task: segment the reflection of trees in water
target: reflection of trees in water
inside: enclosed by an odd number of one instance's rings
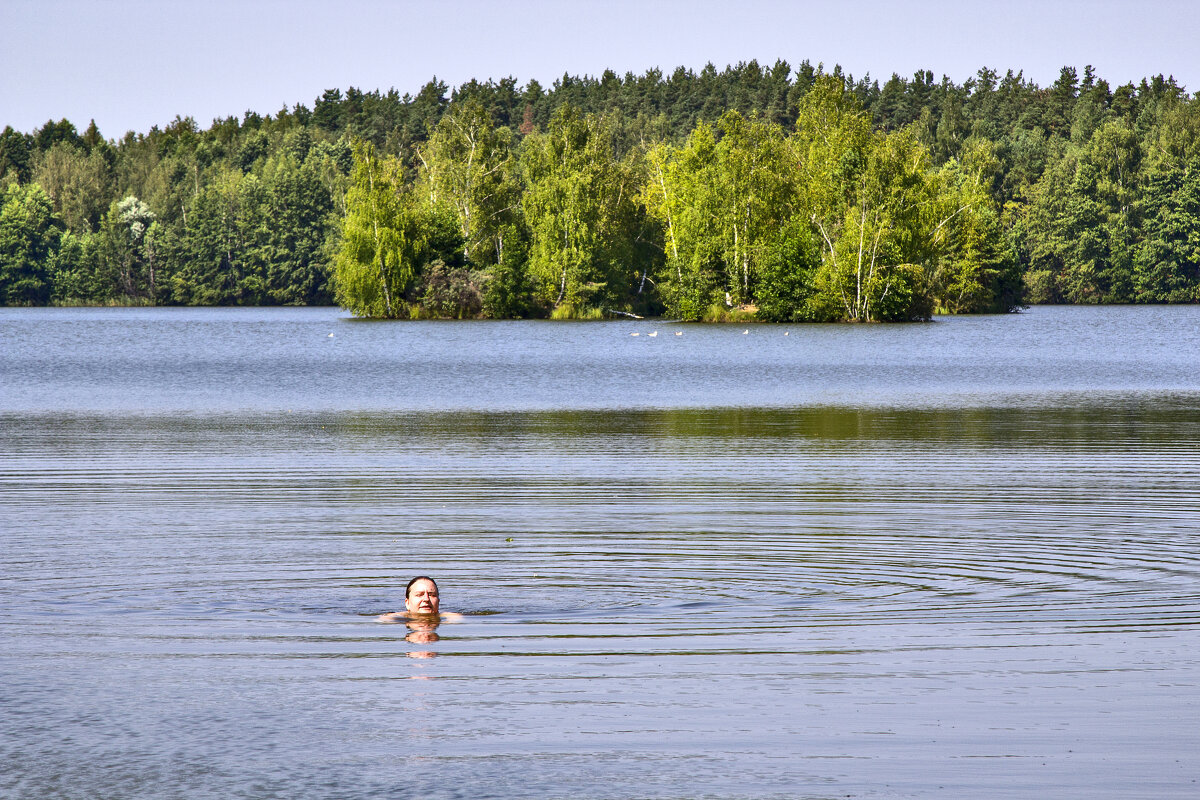
[[[490,441],[510,449],[514,443],[553,440],[561,446],[573,440],[633,436],[684,441],[808,440],[815,441],[883,440],[905,442],[933,440],[1012,444],[1025,441],[1041,447],[1049,434],[1057,441],[1113,443],[1114,438],[1133,445],[1177,440],[1181,426],[1200,430],[1200,413],[1185,394],[1153,403],[1117,397],[1065,405],[963,408],[859,408],[841,407],[665,409],[606,411],[474,412],[399,415],[345,414],[333,419],[323,418],[328,434],[348,440],[407,443],[420,439],[469,441],[485,449]]]

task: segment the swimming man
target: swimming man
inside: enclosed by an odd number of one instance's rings
[[[462,615],[454,612],[440,612],[440,596],[436,582],[428,576],[418,576],[409,581],[406,587],[405,604],[405,612],[390,612],[381,615],[376,619],[380,622],[396,623],[416,619],[437,622],[456,622],[462,620]]]

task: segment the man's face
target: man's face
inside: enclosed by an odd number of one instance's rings
[[[438,591],[434,583],[428,580],[419,580],[411,586],[405,604],[407,611],[414,614],[435,615],[439,613],[439,598]]]

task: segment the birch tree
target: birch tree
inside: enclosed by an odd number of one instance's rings
[[[892,134],[872,133],[866,115],[839,78],[821,77],[800,104],[795,141],[803,204],[821,243],[821,266],[816,278],[813,316],[864,322],[928,317],[933,310],[925,267],[929,253],[923,225],[934,197],[927,175],[930,157],[910,128]]]
[[[525,139],[521,162],[526,187],[521,206],[530,232],[529,271],[541,303],[561,313],[578,313],[627,297],[626,275],[636,213],[634,202],[638,189],[634,171],[614,157],[611,127],[601,118],[583,115],[566,103],[556,112],[545,134],[533,133]]]
[[[498,264],[503,254],[504,238],[502,232],[513,220],[520,196],[511,133],[508,128],[497,128],[480,99],[472,97],[454,106],[440,121],[427,143],[417,151],[422,168],[421,192],[431,205],[443,204],[452,209],[460,228],[465,259],[479,265]]]
[[[733,301],[751,305],[755,299],[753,285],[780,233],[795,210],[796,190],[794,165],[781,128],[771,123],[756,119],[747,120],[736,112],[727,112],[717,124],[721,137],[716,148],[717,184],[714,188],[722,200],[714,206],[717,211],[716,224],[720,232],[727,287]]]
[[[335,260],[334,276],[336,300],[357,316],[396,318],[406,314],[405,292],[416,276],[425,246],[426,216],[404,183],[402,166],[396,158],[377,156],[372,146],[364,144],[355,149],[355,163],[347,196],[347,213],[344,223],[342,247]]]
[[[642,202],[663,227],[666,258],[659,285],[670,313],[687,320],[700,320],[721,295],[725,282],[719,239],[714,234],[719,197],[715,132],[711,126],[700,123],[681,148],[662,142],[647,153],[647,178],[643,190]]]
[[[659,145],[648,154],[649,172],[643,201],[664,226],[667,257],[663,283],[671,312],[687,319],[700,319],[711,312],[711,306],[725,307],[756,302],[759,278],[771,259],[780,255],[779,241],[796,211],[796,174],[794,160],[781,129],[775,124],[729,112],[713,127],[700,123],[682,147]]]

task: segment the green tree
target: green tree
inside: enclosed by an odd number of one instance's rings
[[[663,227],[666,253],[665,265],[658,284],[670,314],[688,320],[698,320],[704,317],[710,306],[718,303],[725,286],[725,271],[721,256],[719,239],[713,232],[720,202],[715,131],[710,125],[700,123],[682,147],[674,147],[667,143],[659,143],[647,153],[648,177],[644,186],[642,201]]]
[[[1028,204],[1011,204],[1008,209],[1010,216],[1015,218],[1014,237],[1019,241],[1027,259],[1025,279],[1029,300],[1034,303],[1054,303],[1063,302],[1060,286],[1060,277],[1068,260],[1071,245],[1066,227],[1061,221],[1066,219],[1068,201],[1075,170],[1076,155],[1073,151],[1049,166],[1031,190]]]
[[[333,301],[329,287],[330,269],[327,242],[332,227],[333,201],[314,165],[308,162],[300,163],[291,152],[284,152],[268,160],[264,172],[264,181],[268,190],[269,223],[262,236],[264,287],[267,302],[292,305],[327,303]]]
[[[104,270],[100,266],[96,234],[76,235],[66,230],[62,235],[57,250],[51,253],[48,266],[51,276],[52,291],[50,302],[55,305],[75,305],[105,303],[115,299],[114,288],[111,282],[105,280]]]
[[[4,186],[0,191],[0,301],[9,306],[45,305],[51,297],[50,260],[58,248],[63,228],[61,220],[55,215],[51,199],[38,184]]]
[[[501,261],[492,268],[484,290],[483,311],[486,316],[494,318],[521,318],[533,314],[536,310],[534,287],[527,270],[529,243],[529,235],[523,225],[513,224],[502,232],[505,244]]]
[[[810,262],[800,242],[812,243],[792,223],[798,200],[794,155],[778,125],[756,119],[747,120],[736,112],[727,112],[714,128],[701,123],[681,148],[663,144],[650,151],[643,200],[663,227],[667,262],[659,280],[670,312],[685,319],[701,319],[714,305],[755,304],[762,289],[765,271],[770,271],[772,281],[787,280],[788,273]],[[773,314],[784,313],[779,304],[796,293],[771,290]]]
[[[31,138],[27,135],[14,130],[11,126],[6,126],[4,130],[0,135],[0,186],[7,181],[18,183],[25,183],[30,181],[32,174],[32,148]]]
[[[531,234],[529,273],[535,284],[539,302],[554,309],[574,313],[622,302],[629,294],[632,275],[626,271],[636,222],[634,202],[638,189],[631,166],[616,159],[613,150],[611,125],[603,119],[578,113],[570,104],[561,106],[544,134],[532,134],[523,141],[521,162],[526,187],[521,206]]]
[[[928,318],[932,311],[926,266],[933,255],[929,211],[937,198],[928,178],[929,154],[917,141],[911,127],[889,135],[874,134],[853,187],[852,203],[843,209],[842,221],[832,232],[821,231],[827,249],[817,281],[825,302],[836,301],[844,318],[851,321],[902,321]]]
[[[98,227],[101,215],[107,206],[110,194],[109,168],[101,150],[97,148],[88,154],[78,147],[66,142],[57,142],[39,158],[32,179],[41,185],[51,197],[58,213],[69,230],[78,233],[90,232]]]
[[[154,303],[158,296],[160,276],[156,272],[158,265],[158,230],[155,224],[155,216],[147,204],[132,195],[113,202],[103,222],[99,236],[99,256],[115,290],[110,296],[123,296],[126,300]]]
[[[270,191],[256,174],[243,175],[239,169],[226,167],[189,203],[186,227],[172,244],[172,260],[177,265],[170,279],[173,301],[194,305],[218,305],[259,304],[267,302],[264,268],[269,256],[264,250],[271,223]]]
[[[1143,239],[1137,247],[1133,275],[1135,298],[1138,302],[1173,303],[1200,301],[1200,155],[1183,168],[1161,169],[1153,173],[1146,182],[1143,203],[1145,221],[1142,226]]]
[[[840,318],[852,321],[885,321],[927,318],[933,308],[926,267],[931,257],[929,209],[936,197],[928,177],[929,155],[910,128],[892,134],[872,133],[861,107],[839,79],[827,77],[818,80],[801,103],[795,138],[801,182],[801,198],[821,241],[821,265],[814,281],[816,288],[806,315],[816,318]]]
[[[464,258],[480,265],[497,263],[503,256],[503,231],[513,220],[520,196],[509,128],[496,128],[481,99],[470,97],[449,110],[441,119],[427,143],[417,151],[422,164],[423,189],[433,206],[443,202],[453,210],[461,232]]]
[[[37,151],[44,152],[50,149],[57,143],[64,142],[77,147],[83,147],[84,143],[73,124],[68,120],[64,118],[56,122],[49,120],[37,131],[33,135],[33,144]]]
[[[820,261],[818,240],[808,220],[798,214],[786,219],[764,254],[760,269],[761,276],[755,296],[759,319],[771,322],[808,321],[811,317],[816,274]]]
[[[720,138],[716,146],[717,184],[715,188],[723,200],[717,207],[716,227],[720,231],[722,258],[726,266],[727,285],[733,299],[745,303],[753,303],[755,282],[763,265],[775,248],[780,232],[795,211],[797,201],[796,170],[791,151],[786,144],[782,130],[776,125],[759,120],[747,120],[735,112],[727,112],[718,123]]]
[[[402,166],[397,159],[377,156],[372,145],[362,144],[355,148],[355,164],[347,197],[347,214],[344,222],[342,246],[334,265],[335,294],[339,303],[359,316],[394,318],[408,315],[405,294],[416,277],[426,251],[428,213],[420,207],[411,188],[404,184]]]
[[[1062,299],[1074,303],[1130,302],[1134,294],[1131,279],[1134,243],[1137,229],[1136,200],[1140,191],[1141,148],[1131,127],[1125,121],[1114,121],[1099,127],[1084,148],[1070,148],[1063,158],[1046,171],[1032,192],[1028,234],[1030,241],[1031,265],[1029,276],[1033,287],[1045,287],[1051,278],[1054,286],[1034,293],[1033,300],[1040,302]]]
[[[937,251],[932,279],[938,309],[950,313],[997,313],[1015,311],[1022,303],[1022,284],[1019,270],[1004,239],[1000,213],[989,190],[1000,167],[988,140],[971,138],[961,149],[962,160],[952,159],[937,174],[938,199],[932,207],[932,243]]]

